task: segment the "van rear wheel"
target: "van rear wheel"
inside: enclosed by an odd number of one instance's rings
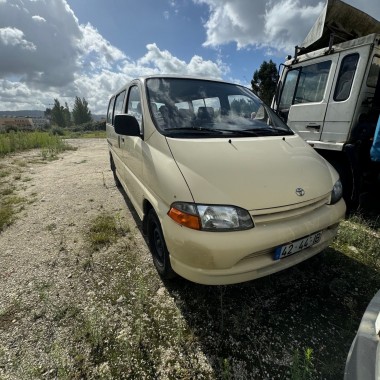
[[[170,261],[169,255],[164,238],[160,223],[155,211],[151,209],[148,214],[147,219],[147,232],[149,244],[153,259],[153,262],[160,276],[165,279],[170,279],[175,277],[176,275],[171,266]]]

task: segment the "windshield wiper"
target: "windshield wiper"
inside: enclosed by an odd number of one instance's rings
[[[165,132],[169,133],[173,131],[178,132],[188,132],[192,133],[203,132],[210,132],[214,134],[223,134],[223,130],[216,129],[212,128],[196,127],[188,127],[180,128],[182,127],[178,127],[174,128],[171,128],[165,129]]]
[[[246,130],[243,130],[244,132],[249,133],[255,134],[257,136],[266,136],[271,135],[278,136],[289,135],[293,135],[293,132],[289,130],[285,130],[276,128],[264,127],[266,128],[258,128]]]
[[[257,131],[253,129],[248,129],[250,130],[227,130],[231,133],[236,135],[249,136],[254,136],[256,137],[261,135],[257,132]]]

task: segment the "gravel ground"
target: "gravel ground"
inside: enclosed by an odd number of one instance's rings
[[[15,222],[0,234],[0,260],[2,269],[0,275],[0,286],[2,290],[0,297],[0,377],[16,379],[22,378],[43,377],[44,373],[39,368],[48,370],[54,360],[51,356],[52,345],[56,342],[66,340],[67,329],[62,329],[56,322],[58,313],[65,313],[66,305],[75,304],[82,308],[86,307],[85,300],[92,297],[91,288],[94,282],[101,287],[103,281],[101,277],[85,278],[86,273],[82,269],[93,258],[85,239],[88,224],[91,219],[103,212],[118,215],[125,225],[132,226],[128,238],[134,241],[142,257],[149,261],[149,251],[120,191],[116,188],[109,167],[106,139],[90,139],[88,140],[71,140],[69,144],[77,147],[77,151],[68,151],[60,155],[58,160],[45,163],[40,160],[40,152],[36,151],[17,154],[1,160],[2,164],[11,168],[18,167],[21,172],[16,186],[18,195],[26,200],[23,211],[18,214]],[[57,373],[53,371],[50,375],[44,374],[53,379]]]
[[[116,188],[109,167],[106,139],[70,140],[77,150],[64,152],[56,161],[42,161],[40,152],[35,151],[9,156],[0,163],[10,174],[1,179],[16,187],[16,195],[25,199],[14,223],[0,234],[0,287],[0,379],[321,379],[342,379],[346,356],[364,310],[380,283],[376,270],[346,256],[336,248],[331,248],[314,258],[286,271],[244,284],[214,287],[198,285],[182,280],[164,283],[155,272],[140,225],[123,192]],[[122,233],[114,243],[100,249],[92,249],[87,240],[89,228],[94,218],[105,213],[115,217]]]

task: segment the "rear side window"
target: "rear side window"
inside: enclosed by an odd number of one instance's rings
[[[112,123],[113,109],[115,101],[115,97],[112,97],[110,100],[108,108],[107,117],[107,118],[106,122],[108,123]]]
[[[380,73],[380,57],[378,56],[374,56],[372,62],[368,76],[367,81],[367,86],[370,87],[376,88],[376,87]]]
[[[350,95],[351,89],[359,58],[359,54],[355,53],[355,54],[348,55],[344,57],[341,63],[340,69],[337,82],[335,89],[334,96],[334,101],[344,101],[348,99]]]
[[[120,93],[116,96],[115,106],[114,109],[114,113],[113,117],[118,114],[124,113],[123,104],[124,104],[124,100],[126,92],[127,91],[124,91]]]

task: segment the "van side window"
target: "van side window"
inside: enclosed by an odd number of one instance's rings
[[[343,101],[348,99],[351,91],[354,76],[359,58],[359,54],[356,53],[345,56],[342,60],[338,77],[336,85],[333,99],[336,101]]]
[[[367,80],[367,86],[370,87],[376,88],[376,87],[380,73],[380,57],[378,56],[374,56],[372,61]]]
[[[124,91],[120,93],[116,96],[115,106],[114,108],[114,112],[113,119],[115,115],[124,113],[124,109],[123,107],[126,91]]]
[[[112,97],[110,100],[107,113],[107,118],[106,122],[108,123],[112,123],[113,110],[115,101],[115,97]]]
[[[127,113],[133,116],[137,119],[138,122],[140,127],[140,131],[141,131],[142,125],[142,114],[141,101],[140,92],[137,86],[132,86],[129,92],[129,93],[127,109]]]

